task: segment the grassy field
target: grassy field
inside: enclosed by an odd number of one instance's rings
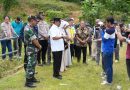
[[[76,59],[73,60],[73,64],[68,70],[63,73],[62,72],[63,78],[63,80],[58,80],[53,78],[52,75],[52,65],[50,66],[38,67],[37,65],[36,71],[38,71],[38,74],[35,76],[41,81],[39,84],[35,84],[38,86],[34,89],[31,89],[24,87],[25,78],[25,74],[24,70],[21,70],[14,74],[1,79],[0,82],[0,90],[117,90],[117,85],[118,85],[122,86],[122,90],[130,90],[130,82],[128,81],[127,80],[127,76],[125,62],[125,55],[126,47],[124,46],[120,51],[120,62],[118,63],[114,63],[114,80],[112,85],[110,86],[103,86],[100,84],[102,80],[100,76],[102,69],[101,70],[101,65],[99,66],[96,65],[95,61],[92,61],[90,57],[88,60],[88,65],[85,65],[81,63],[79,65],[76,61]]]

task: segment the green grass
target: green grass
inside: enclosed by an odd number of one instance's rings
[[[126,47],[122,47],[124,48],[121,48],[120,55],[121,56],[120,61],[119,63],[114,63],[114,77],[113,84],[110,86],[104,86],[100,85],[100,84],[102,80],[100,77],[101,72],[102,70],[101,66],[97,66],[95,62],[95,61],[90,60],[88,61],[88,65],[83,65],[82,63],[78,64],[76,61],[76,59],[73,60],[74,63],[73,64],[68,70],[63,73],[62,72],[63,78],[63,80],[59,80],[52,78],[52,65],[50,66],[38,67],[37,65],[36,71],[38,71],[38,74],[35,76],[41,81],[39,84],[35,84],[37,85],[37,88],[33,89],[25,88],[24,86],[25,78],[25,74],[24,70],[21,70],[13,75],[11,75],[7,77],[1,79],[0,82],[0,90],[116,90],[117,85],[121,85],[122,86],[122,90],[129,90],[130,88],[130,82],[127,81],[127,77],[125,61],[125,55]]]

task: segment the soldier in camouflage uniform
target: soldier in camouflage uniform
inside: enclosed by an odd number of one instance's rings
[[[26,76],[26,81],[25,86],[30,87],[37,87],[33,85],[34,82],[38,82],[34,76],[35,72],[36,60],[38,48],[40,51],[41,47],[41,46],[38,41],[33,29],[35,29],[33,27],[35,26],[37,22],[35,16],[31,16],[28,18],[28,22],[30,22],[25,26],[24,33],[24,42],[26,45],[26,49],[27,61]]]

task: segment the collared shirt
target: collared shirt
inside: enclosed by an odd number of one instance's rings
[[[1,25],[2,33],[2,38],[8,37],[9,38],[13,37],[14,32],[13,27],[12,27],[10,22],[8,23],[3,22]]]
[[[23,27],[23,23],[22,22],[16,23],[18,22],[14,21],[12,22],[12,26],[17,35],[21,36],[20,35],[20,31],[21,31]]]
[[[41,40],[45,40],[44,36],[45,37],[48,37],[49,25],[44,21],[40,21],[38,24],[38,38]]]
[[[81,29],[80,26],[77,30],[77,33],[76,33],[79,39],[80,38],[82,40],[87,40],[87,39],[89,35],[88,29],[87,28]],[[86,47],[87,45],[87,41],[85,44],[81,44],[80,41],[77,40],[76,43],[77,46]]]
[[[65,50],[64,49],[64,42],[62,38],[58,40],[53,40],[53,37],[58,37],[62,36],[62,31],[59,27],[54,24],[53,24],[49,31],[50,37],[51,46],[52,52],[61,51]]]
[[[67,31],[69,35],[69,37],[73,40],[69,42],[71,43],[69,44],[74,44],[74,39],[76,32],[74,26],[69,26],[67,29]]]

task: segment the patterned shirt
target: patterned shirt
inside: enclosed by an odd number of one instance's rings
[[[12,28],[11,23],[7,23],[3,22],[1,25],[2,33],[1,32],[2,36],[1,34],[2,38],[6,38],[6,37],[10,38],[13,37],[14,32],[15,34],[13,27]]]
[[[78,37],[79,38],[83,41],[83,40],[87,40],[87,39],[89,35],[88,29],[87,28],[81,29],[80,26],[77,30],[76,34]],[[81,44],[79,40],[77,40],[76,44],[77,46],[86,47],[87,45],[87,41],[85,44]]]

